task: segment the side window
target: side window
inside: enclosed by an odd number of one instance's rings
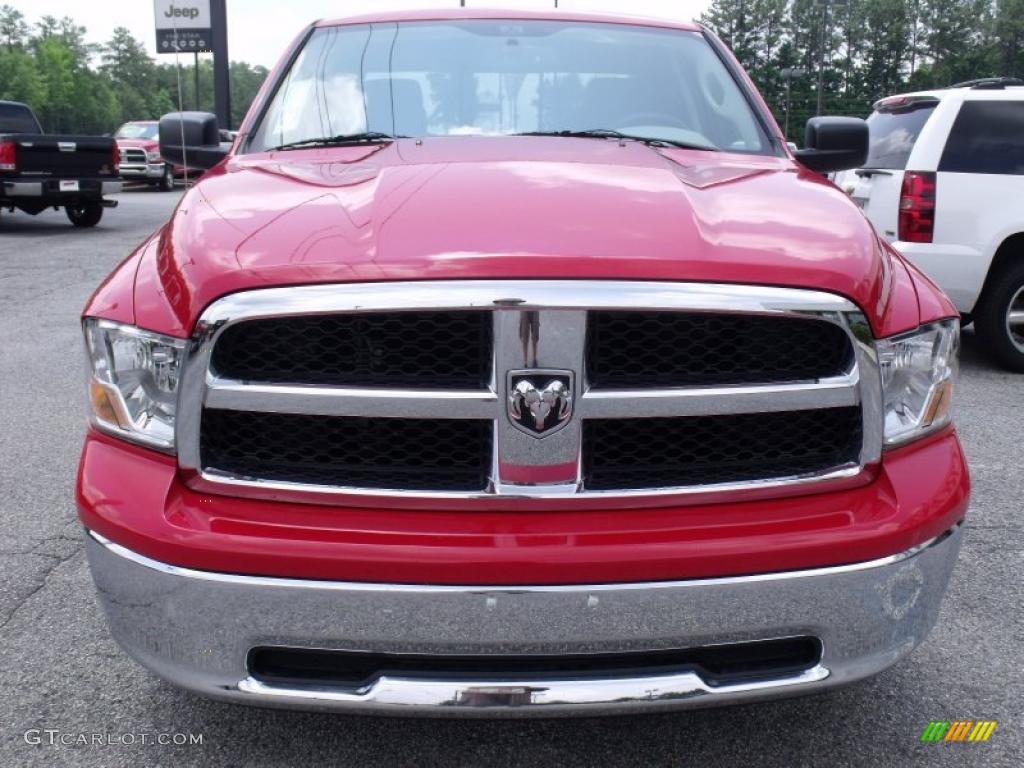
[[[297,59],[275,95],[254,141],[256,146],[268,147],[320,137],[359,132],[367,129],[367,99],[360,86],[361,65],[373,33],[371,25],[355,25],[347,27],[329,27],[315,32]]]
[[[949,136],[939,166],[939,171],[987,174],[1009,174],[1024,175],[1024,101],[966,101],[962,105]]]

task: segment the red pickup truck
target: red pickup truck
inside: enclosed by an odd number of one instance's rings
[[[808,124],[807,148],[792,153],[752,83],[716,37],[699,26],[584,15],[463,10],[368,16],[313,24],[302,33],[262,89],[230,150],[220,146],[213,115],[176,112],[160,121],[161,156],[211,168],[182,199],[167,224],[137,248],[95,293],[84,312],[91,413],[76,489],[92,571],[113,634],[130,655],[165,679],[208,696],[263,705],[402,713],[591,713],[708,705],[820,691],[877,673],[908,654],[932,629],[960,546],[969,493],[969,475],[950,417],[959,343],[957,311],[941,292],[880,238],[853,203],[821,174],[864,164],[868,131],[859,119],[817,117]]]
[[[166,163],[160,156],[158,136],[158,121],[130,121],[122,125],[115,134],[120,157],[120,172],[122,177],[129,181],[140,181],[164,191],[173,191],[176,178],[184,176],[184,167]]]

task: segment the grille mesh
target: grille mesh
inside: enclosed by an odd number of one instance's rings
[[[485,385],[491,369],[491,314],[480,311],[454,312],[403,312],[287,317],[247,321],[225,329],[214,348],[212,367],[219,376],[245,381],[378,387],[477,389]]]
[[[352,417],[331,417],[204,409],[201,428],[201,454],[203,467],[239,475],[277,481],[384,489],[472,491],[486,488],[491,460],[491,422],[483,420],[428,420],[393,418],[371,419]]]
[[[583,424],[584,483],[588,490],[643,489],[771,479],[830,469],[858,459],[861,442],[861,415],[858,406],[820,410],[692,417],[587,420]]]
[[[842,374],[851,365],[853,352],[845,331],[832,323],[802,318],[694,313],[619,311],[596,311],[590,313],[587,343],[587,374],[590,385],[596,388],[645,388],[696,385],[764,383],[812,380]]]

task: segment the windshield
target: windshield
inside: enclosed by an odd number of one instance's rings
[[[249,147],[256,151],[324,137],[371,132],[408,136],[497,135],[601,129],[709,148],[752,153],[769,153],[769,145],[745,97],[714,50],[699,32],[626,25],[552,21],[461,20],[352,25],[321,28],[314,32],[280,84]]]
[[[928,100],[896,111],[876,111],[867,120],[869,131],[869,155],[864,167],[869,168],[901,170],[905,169],[911,152],[920,132],[933,112],[937,102]]]
[[[135,139],[156,139],[158,132],[158,124],[126,123],[119,128],[114,138]]]

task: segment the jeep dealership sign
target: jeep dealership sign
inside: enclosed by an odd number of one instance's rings
[[[213,43],[210,0],[154,0],[154,10],[156,26],[156,43],[158,53],[172,53],[176,51],[198,52],[212,50]]]

